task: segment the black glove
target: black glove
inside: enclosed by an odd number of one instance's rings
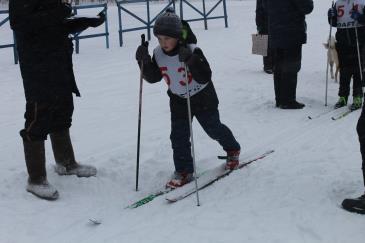
[[[331,18],[337,17],[337,11],[335,7],[331,7],[328,11],[328,17]]]
[[[94,28],[99,26],[105,22],[106,18],[105,13],[103,11],[98,14],[99,17],[95,18],[90,18],[89,21],[89,25],[90,27],[94,27]]]
[[[179,61],[182,62],[187,62],[190,57],[192,56],[192,52],[190,48],[182,45],[180,45],[179,50],[179,54],[178,52],[179,57]]]
[[[63,18],[67,18],[71,16],[72,12],[72,8],[70,4],[66,3],[62,3],[60,7],[59,11]]]
[[[144,41],[137,49],[136,54],[136,59],[138,62],[147,63],[151,61],[151,58],[148,51],[148,45],[149,45],[148,41]]]

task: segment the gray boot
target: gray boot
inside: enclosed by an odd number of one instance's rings
[[[69,128],[65,130],[51,133],[50,135],[54,156],[56,162],[55,171],[60,175],[75,175],[79,177],[86,177],[95,176],[97,172],[96,168],[92,166],[87,165],[83,165],[76,162],[73,149],[69,132]]]
[[[25,159],[29,176],[28,183],[26,189],[29,192],[40,198],[48,200],[53,200],[57,199],[59,195],[57,191],[53,186],[48,183],[46,175],[45,160],[45,154],[44,141],[25,141],[23,140]]]

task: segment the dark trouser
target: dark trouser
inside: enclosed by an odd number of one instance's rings
[[[296,100],[297,75],[301,67],[302,45],[285,49],[278,48],[274,49],[274,81],[275,97],[277,104],[287,104]]]
[[[273,60],[274,62],[273,57],[272,51],[269,47],[267,53],[267,54],[268,55],[263,57],[264,70],[273,70]]]
[[[336,48],[338,53],[340,68],[340,76],[339,91],[338,95],[341,96],[348,97],[350,94],[350,89],[351,77],[353,80],[353,96],[362,96],[362,83],[359,68],[358,55],[356,46],[337,45]]]
[[[171,116],[171,133],[170,137],[172,144],[174,162],[175,166],[175,170],[178,172],[185,172],[192,173],[194,170],[193,165],[193,161],[191,152],[190,133],[189,122],[187,116],[186,118],[175,115],[172,111]],[[217,141],[222,146],[225,151],[236,150],[240,150],[240,146],[238,142],[237,142],[229,128],[220,122],[219,113],[217,109],[215,110],[207,110],[196,113],[198,114],[193,114],[196,118],[207,134],[213,139]]]
[[[363,177],[364,187],[365,185],[365,106],[363,106],[361,115],[358,121],[357,126],[357,131],[359,139],[360,145],[360,149],[362,157],[362,165]]]
[[[52,101],[42,102],[26,102],[25,121],[25,127],[20,132],[20,134],[24,140],[29,141],[39,141],[46,140],[48,133],[64,130],[71,127],[73,110],[74,109],[73,102],[73,98],[71,94],[59,97],[55,97]]]

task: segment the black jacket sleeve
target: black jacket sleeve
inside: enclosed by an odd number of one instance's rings
[[[83,17],[80,17],[76,18],[71,18],[64,20],[64,26],[65,26],[68,33],[73,34],[81,32],[85,30],[89,27],[90,27],[90,22],[98,18]]]
[[[203,84],[207,83],[211,81],[212,73],[210,66],[203,53],[201,49],[199,48],[195,48],[192,55],[186,63],[191,73],[193,78],[199,83]]]
[[[312,12],[314,7],[313,0],[291,0],[300,12],[304,15],[306,15]]]
[[[261,34],[262,33],[267,33],[268,29],[267,24],[267,14],[264,8],[263,4],[263,0],[257,0],[256,5],[256,15],[255,20],[258,32]]]
[[[153,55],[151,62],[145,63],[144,62],[143,69],[143,77],[147,82],[151,83],[155,83],[161,81],[162,77],[161,71],[160,70],[154,57]],[[141,69],[141,63],[138,63],[140,67]]]

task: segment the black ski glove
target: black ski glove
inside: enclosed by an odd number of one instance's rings
[[[94,28],[99,26],[105,22],[106,18],[105,14],[103,11],[99,13],[97,18],[90,18],[89,21],[89,25],[90,27],[94,27]]]
[[[58,12],[59,12],[63,19],[66,18],[70,17],[72,13],[72,8],[70,4],[66,3],[62,3],[60,7],[59,8]]]
[[[148,48],[149,43],[148,41],[144,41],[137,49],[136,54],[136,60],[145,64],[151,61],[151,56],[149,55]]]
[[[180,45],[179,50],[179,54],[178,52],[179,57],[179,61],[181,62],[185,62],[186,63],[192,55],[192,52],[190,48],[186,46]]]

